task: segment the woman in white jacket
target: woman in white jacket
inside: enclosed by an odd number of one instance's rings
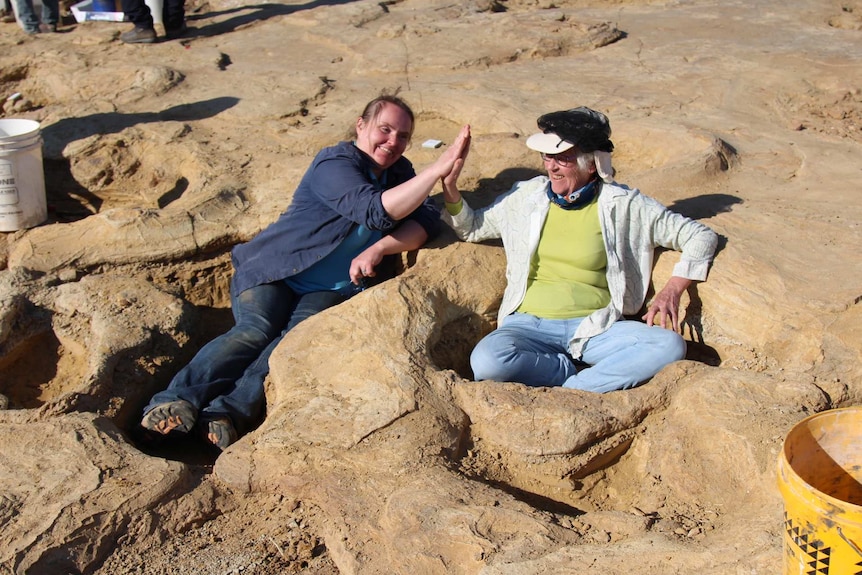
[[[686,345],[680,334],[678,311],[681,295],[693,281],[704,281],[717,244],[717,235],[704,225],[668,210],[657,201],[613,181],[611,132],[607,118],[599,112],[583,107],[542,115],[537,122],[542,132],[528,138],[526,146],[541,153],[548,175],[517,183],[489,207],[474,211],[463,199],[457,187],[458,168],[442,180],[446,207],[442,217],[462,240],[476,242],[501,237],[507,257],[507,285],[500,308],[497,328],[480,341],[470,356],[475,379],[519,382],[533,386],[557,386],[599,392],[630,388],[653,377],[663,366],[685,357]],[[660,246],[682,252],[669,281],[656,295],[640,321],[623,319],[641,310],[649,287],[655,248]]]

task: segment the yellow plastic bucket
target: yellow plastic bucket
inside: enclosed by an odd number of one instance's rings
[[[862,407],[850,407],[823,412],[806,418],[793,427],[785,439],[778,461],[778,486],[784,500],[784,574],[851,575],[862,574],[862,466]]]

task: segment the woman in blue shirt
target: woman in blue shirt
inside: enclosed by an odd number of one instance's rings
[[[439,232],[440,213],[428,197],[436,182],[462,166],[470,138],[469,126],[464,126],[455,142],[432,164],[418,174],[404,155],[414,129],[414,114],[404,101],[394,96],[381,96],[368,103],[355,125],[355,140],[323,149],[314,159],[295,192],[290,206],[276,221],[249,242],[235,247],[231,257],[235,272],[231,284],[231,303],[236,326],[203,347],[188,365],[173,378],[167,389],[155,395],[145,409],[141,427],[157,434],[187,433],[196,428],[212,444],[223,450],[259,421],[264,405],[264,380],[269,370],[268,358],[284,335],[304,319],[344,301],[362,289],[366,278],[376,278],[385,256],[417,249]]]

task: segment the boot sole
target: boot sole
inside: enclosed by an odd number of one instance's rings
[[[194,425],[196,418],[196,410],[191,404],[183,400],[178,400],[158,405],[146,413],[141,422],[141,426],[145,429],[166,435],[173,431],[178,431],[184,433],[188,433]]]

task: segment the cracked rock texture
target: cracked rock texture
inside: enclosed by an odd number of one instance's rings
[[[862,3],[826,0],[655,0],[333,1],[244,4],[235,0],[188,0],[189,35],[182,39],[128,47],[117,40],[128,24],[68,21],[58,34],[27,36],[14,24],[0,24],[0,117],[40,121],[49,219],[35,228],[0,235],[0,574],[433,574],[520,575],[546,573],[770,574],[782,571],[783,508],[775,465],[787,431],[810,414],[862,402],[862,272],[856,253],[861,241]],[[425,248],[402,258],[403,274],[305,322],[287,336],[271,358],[266,421],[223,453],[213,453],[194,437],[155,447],[139,441],[140,409],[204,343],[229,326],[230,247],[253,237],[283,211],[316,150],[344,138],[365,102],[383,91],[399,93],[418,113],[413,147],[406,154],[419,169],[441,152],[420,146],[428,138],[450,142],[462,124],[471,123],[475,140],[460,184],[472,205],[486,205],[516,181],[538,174],[542,165],[523,143],[541,113],[585,104],[608,113],[613,129],[617,179],[716,229],[722,241],[708,281],[690,289],[682,305],[689,355],[637,389],[603,395],[472,380],[467,356],[475,343],[495,325],[505,261],[499,244],[460,244],[448,231]],[[657,285],[667,279],[677,255],[661,252],[654,271]]]

